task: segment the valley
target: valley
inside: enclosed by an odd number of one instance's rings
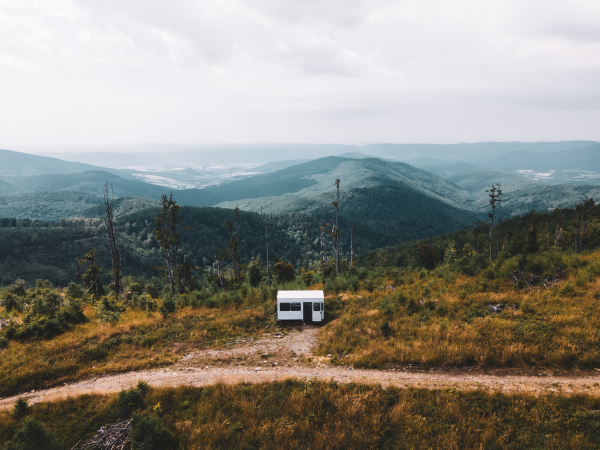
[[[104,425],[126,418],[159,417],[165,434],[195,445],[231,447],[232,431],[251,445],[261,442],[265,427],[273,426],[273,410],[296,428],[316,416],[341,417],[333,432],[347,434],[360,449],[371,439],[362,432],[372,407],[381,413],[373,420],[385,428],[378,442],[398,442],[395,424],[411,422],[421,444],[430,447],[444,433],[410,414],[411,410],[439,411],[440,424],[448,419],[447,407],[468,420],[469,430],[485,408],[498,424],[525,420],[529,404],[544,410],[543,418],[533,418],[529,429],[492,427],[486,435],[453,431],[446,436],[449,447],[480,446],[510,436],[510,441],[528,445],[552,440],[559,448],[593,448],[597,403],[600,396],[600,359],[597,305],[600,289],[600,228],[598,220],[600,185],[556,184],[525,175],[510,167],[487,167],[428,158],[410,163],[348,151],[342,155],[247,164],[247,171],[236,172],[236,162],[210,179],[207,186],[197,189],[203,173],[197,169],[142,171],[80,167],[73,173],[44,173],[32,163],[25,174],[0,174],[0,307],[0,441],[6,443],[33,417],[71,447]],[[277,326],[275,299],[279,290],[319,289],[325,291],[325,325]],[[169,192],[175,197],[177,224],[177,266],[171,291],[163,244],[156,235],[159,214]],[[122,274],[120,294],[116,295],[101,189],[108,182],[115,194],[112,206]],[[500,182],[503,190],[491,242],[489,223],[489,187]],[[351,405],[358,405],[357,427],[345,429]],[[63,417],[83,417],[77,430],[62,435],[71,425]],[[287,416],[277,409],[284,399],[295,399]],[[252,404],[240,426],[239,411]],[[223,407],[223,398],[229,398],[236,412]],[[282,444],[291,434],[267,439]],[[190,425],[202,410],[203,420]],[[204,425],[210,432],[197,434]],[[339,194],[333,182],[340,179]]]

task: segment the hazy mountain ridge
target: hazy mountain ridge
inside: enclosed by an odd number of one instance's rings
[[[374,158],[354,159],[335,157],[328,157],[297,165],[274,173],[250,178],[222,185],[213,189],[228,200],[218,206],[229,207],[241,204],[253,211],[260,210],[261,199],[267,197],[293,197],[312,198],[336,190],[333,183],[335,179],[341,179],[341,190],[355,189],[397,184],[404,185],[455,207],[459,207],[467,202],[465,194],[459,187],[435,175],[401,162],[389,162]],[[296,202],[282,198],[281,203],[288,205],[281,210],[289,210]],[[269,203],[273,204],[272,198]]]
[[[106,168],[84,163],[67,161],[46,156],[35,155],[9,150],[0,149],[0,176],[25,176],[44,175],[69,174],[97,170],[103,170],[112,173],[118,173],[121,175],[126,175],[117,170]]]
[[[331,156],[296,164],[292,161],[285,162],[291,166],[273,172],[260,174],[203,189],[176,190],[135,179],[126,179],[116,174],[100,170],[66,174],[23,176],[0,176],[0,196],[4,205],[0,210],[1,215],[46,220],[71,216],[101,202],[100,195],[105,182],[113,185],[115,197],[137,197],[158,200],[163,195],[172,192],[179,203],[186,206],[217,206],[231,208],[238,206],[244,210],[257,212],[262,208],[270,213],[328,210],[334,197],[334,179],[340,178],[342,191],[373,189],[385,186],[401,190],[407,198],[419,193],[457,209],[470,218],[475,214],[485,217],[489,198],[484,190],[490,185],[500,183],[505,193],[503,215],[508,216],[528,212],[522,208],[544,209],[558,207],[573,207],[585,194],[594,196],[597,191],[593,186],[580,186],[576,189],[562,186],[547,187],[516,173],[467,165],[467,170],[456,171],[468,163],[454,163],[447,165],[445,178],[406,163],[359,156],[360,159]],[[578,161],[584,161],[584,156],[577,159],[573,155],[595,155],[600,147],[600,143],[585,147],[558,152]],[[498,147],[497,143],[465,144],[468,148],[485,146]],[[581,143],[555,143],[554,147],[582,145]],[[194,177],[198,172],[192,169],[178,171]],[[36,197],[35,192],[39,192],[39,208],[35,207]],[[403,198],[397,198],[398,208],[402,209]],[[373,203],[368,205],[374,212],[379,206]],[[53,201],[58,202],[54,211],[50,206]],[[77,191],[70,194],[59,193],[66,190]],[[422,162],[427,163],[432,159],[422,158]]]

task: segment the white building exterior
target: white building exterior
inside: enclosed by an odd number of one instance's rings
[[[305,323],[309,322],[320,323],[324,322],[324,292],[321,290],[311,290],[309,291],[278,291],[277,300],[277,320],[279,324],[282,321],[301,321]]]

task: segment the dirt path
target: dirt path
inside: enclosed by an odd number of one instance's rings
[[[410,367],[386,370],[360,370],[344,364],[344,358],[337,359],[338,365],[330,365],[330,358],[312,356],[312,350],[317,344],[317,328],[307,327],[303,329],[287,329],[284,336],[266,335],[261,340],[232,343],[227,349],[197,351],[184,356],[178,363],[168,368],[109,375],[49,389],[30,392],[0,400],[0,409],[11,408],[18,397],[27,398],[30,404],[86,394],[103,394],[114,393],[135,386],[140,379],[154,387],[201,386],[218,382],[231,383],[283,380],[287,378],[333,380],[340,383],[354,382],[358,383],[379,384],[383,386],[412,387],[435,389],[480,390],[491,392],[528,392],[536,395],[553,392],[567,395],[582,393],[600,397],[600,371],[576,376],[556,376],[546,371],[539,372],[536,376],[526,375],[496,375],[471,373],[468,369],[454,372],[428,371],[413,371]]]

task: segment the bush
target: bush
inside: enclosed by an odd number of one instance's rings
[[[131,423],[130,440],[132,450],[168,450],[177,448],[178,443],[172,432],[166,426],[162,420],[155,414],[145,414],[141,415],[134,415]]]
[[[59,446],[54,435],[46,430],[42,424],[34,419],[29,418],[24,421],[23,427],[16,432],[12,440],[6,443],[1,450],[58,450]]]
[[[97,312],[99,319],[103,322],[109,322],[111,323],[118,322],[120,318],[120,312],[123,310],[117,304],[115,300],[111,300],[107,297],[103,297],[99,307],[97,308]]]
[[[386,321],[380,326],[380,330],[382,334],[385,338],[387,338],[391,335],[392,331],[388,321]]]
[[[174,312],[176,308],[175,300],[171,297],[166,297],[163,301],[163,302],[160,308],[160,311],[163,317],[164,318],[168,317],[168,315]]]
[[[22,398],[19,398],[15,403],[15,405],[12,413],[13,417],[17,418],[21,418],[27,416],[29,412],[29,408],[27,400]]]
[[[10,313],[14,310],[22,310],[22,306],[20,301],[18,297],[14,295],[9,292],[7,292],[0,301],[0,305],[4,307],[6,311]]]
[[[120,409],[120,413],[122,417],[128,417],[133,413],[143,408],[144,406],[144,399],[150,389],[148,384],[140,380],[135,388],[133,388],[121,391],[118,396],[118,405]],[[139,448],[145,448],[144,446]]]
[[[79,285],[71,281],[68,285],[66,291],[66,295],[71,298],[78,299],[82,298],[84,293],[82,287]]]

